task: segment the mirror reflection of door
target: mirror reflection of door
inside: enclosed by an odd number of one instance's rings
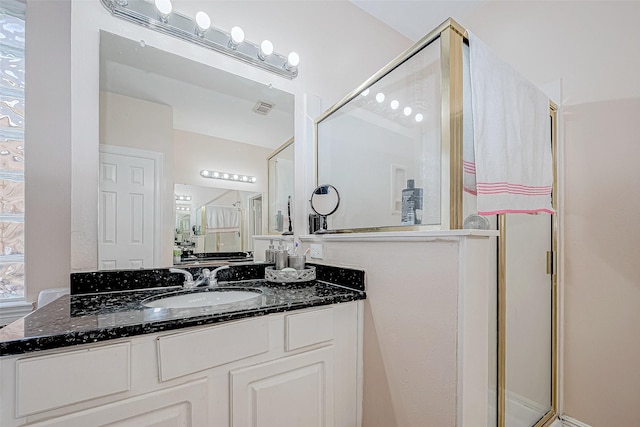
[[[267,224],[267,209],[256,206],[263,200],[269,200],[267,157],[284,142],[291,139],[294,131],[293,95],[280,90],[153,47],[106,32],[100,32],[100,144],[118,146],[153,152],[163,157],[159,167],[163,174],[156,188],[160,201],[157,211],[159,218],[152,227],[153,232],[145,234],[145,242],[151,243],[154,259],[136,263],[99,263],[99,269],[171,266],[175,242],[187,245],[195,240],[202,244],[200,250],[222,251],[251,250],[252,235],[265,233],[260,224]],[[226,220],[209,228],[195,212],[202,206],[193,206],[190,216],[191,232],[176,227],[177,203],[174,197],[174,183],[199,188],[214,188],[233,195],[227,200],[218,200],[219,213],[238,202],[237,215],[221,214]],[[213,170],[234,174],[256,176],[257,182],[236,182],[206,178],[200,175],[200,170]],[[220,231],[233,216],[239,221],[236,231]],[[213,53],[203,48],[201,52],[189,52],[195,58],[202,57],[204,62]],[[250,205],[248,198],[237,194],[249,194],[256,199]],[[112,244],[116,249],[124,240],[118,239]],[[255,217],[254,212],[261,212],[262,218]],[[207,240],[207,232],[216,233]],[[200,226],[199,235],[192,229]]]
[[[100,269],[136,269],[153,267],[157,255],[154,249],[154,241],[158,239],[157,228],[159,205],[159,194],[158,183],[160,178],[159,165],[162,159],[157,153],[114,146],[102,145],[99,158],[100,170],[100,177],[98,249],[98,264]]]

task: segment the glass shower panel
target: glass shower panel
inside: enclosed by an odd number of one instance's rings
[[[552,215],[526,215],[508,214],[506,220],[506,257],[506,302],[505,397],[505,427],[530,427],[534,425],[551,410],[552,394],[552,276],[547,274],[546,253],[551,250],[552,241],[551,228]]]
[[[408,185],[408,180],[413,180],[416,188],[423,189],[421,220],[409,225],[431,225],[437,228],[441,221],[441,63],[440,42],[436,40],[419,51],[361,92],[345,105],[317,123],[317,171],[318,185],[331,184],[337,188],[341,198],[339,210],[330,216],[328,224],[330,229],[352,229],[402,226],[402,192]]]

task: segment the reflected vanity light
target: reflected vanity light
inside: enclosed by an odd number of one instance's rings
[[[258,179],[254,176],[216,171],[206,170],[201,170],[200,175],[205,178],[218,179],[230,181],[242,182],[247,183],[256,183]]]
[[[368,96],[369,92],[370,94],[370,91],[368,88],[366,89],[363,91],[362,91],[361,95],[365,97]]]
[[[181,211],[189,211],[191,210],[190,207],[186,206],[178,206],[177,205],[176,210]]]
[[[230,33],[211,25],[211,19],[204,11],[200,11],[193,17],[187,16],[174,10],[170,0],[155,0],[151,2],[144,0],[100,0],[103,6],[114,16],[158,32],[178,38],[227,55],[241,61],[285,78],[290,79],[297,77],[300,58],[298,54],[293,52],[286,56],[273,51],[273,44],[266,40],[260,45],[245,40],[243,30],[239,27],[233,27]]]
[[[385,97],[385,96],[382,92],[376,94],[375,98],[378,103],[382,103],[384,101]]]
[[[404,115],[407,116],[411,115],[412,111],[411,107],[405,107],[403,110]]]
[[[185,195],[175,195],[175,200],[178,201],[191,201],[191,196]]]
[[[390,102],[390,106],[392,110],[395,110],[399,108],[399,101],[395,100],[393,100]]]
[[[422,122],[424,118],[422,114],[421,113],[417,113],[415,116],[415,121],[419,123]]]

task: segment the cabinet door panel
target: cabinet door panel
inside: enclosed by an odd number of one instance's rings
[[[81,411],[67,415],[28,425],[30,427],[128,427],[202,427],[208,425],[208,394],[207,379],[193,382],[97,407]]]
[[[16,361],[17,393],[17,416],[24,416],[96,398],[127,391],[130,389],[130,343],[125,343],[43,356],[29,357]]]
[[[232,427],[333,427],[334,369],[334,350],[332,345],[323,348],[247,368],[231,371],[231,391]]]

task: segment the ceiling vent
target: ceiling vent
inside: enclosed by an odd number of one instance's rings
[[[276,105],[272,102],[264,100],[258,100],[254,107],[253,106],[252,111],[258,114],[265,115],[267,115],[275,106]]]

